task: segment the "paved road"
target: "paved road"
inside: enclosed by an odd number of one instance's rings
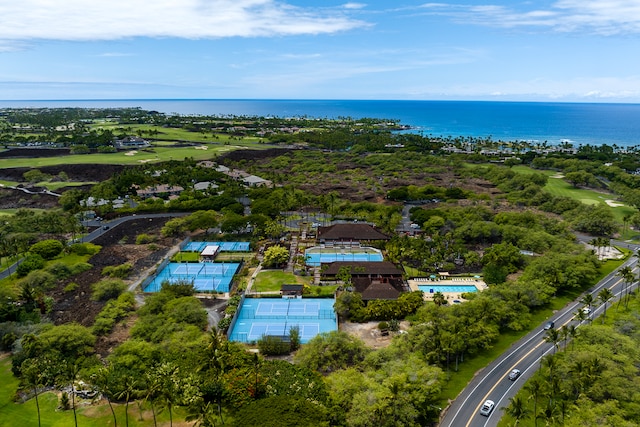
[[[502,407],[508,406],[509,401],[540,366],[542,357],[555,351],[553,345],[544,341],[545,333],[542,324],[517,342],[497,359],[482,370],[478,374],[448,408],[439,425],[443,427],[485,427],[496,426],[503,413]],[[556,328],[571,324],[578,325],[573,315],[584,306],[575,300],[553,315],[549,320],[554,320]],[[587,292],[592,294],[595,300],[599,291],[606,287],[611,289],[616,299],[620,296],[623,286],[623,281],[614,271]],[[478,414],[479,410],[483,402],[488,399],[494,400],[495,408],[488,418]],[[637,275],[638,261],[637,257],[632,257],[620,267],[630,266]],[[515,367],[522,371],[521,377],[515,381],[508,380],[507,375]],[[604,310],[603,306],[594,307],[592,314],[593,318],[601,315]],[[613,304],[613,300],[607,304],[608,309]],[[631,244],[632,250],[636,246]]]

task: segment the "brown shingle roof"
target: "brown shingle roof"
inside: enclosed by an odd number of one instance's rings
[[[386,283],[378,281],[373,281],[362,293],[362,301],[374,300],[375,299],[380,300],[397,299],[400,293],[398,290],[393,287],[390,283]]]
[[[318,227],[318,240],[342,240],[349,241],[384,240],[389,240],[389,236],[382,233],[369,224],[357,223],[340,223],[325,227]]]
[[[332,263],[324,264],[329,266],[322,274],[325,276],[335,276],[343,266],[351,266],[351,276],[362,275],[368,276],[373,275],[402,276],[402,272],[392,263],[388,261],[373,262],[341,261],[337,261]]]

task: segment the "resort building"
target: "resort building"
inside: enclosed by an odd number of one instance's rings
[[[364,223],[339,223],[325,227],[318,227],[317,234],[317,239],[320,244],[344,246],[348,246],[365,241],[388,241],[390,237],[379,231],[372,225]]]
[[[409,291],[410,289],[403,279],[402,272],[392,263],[388,261],[374,262],[344,262],[338,261],[322,265],[321,271],[321,277],[323,281],[337,281],[342,267],[350,267],[351,283],[355,291],[361,293],[363,301],[379,299],[396,299],[403,292]]]

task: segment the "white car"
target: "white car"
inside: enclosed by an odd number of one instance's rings
[[[514,381],[521,375],[521,371],[518,369],[514,369],[509,373],[508,378],[509,380]]]
[[[591,308],[587,306],[582,308],[582,312],[586,315],[589,315],[591,312]]]
[[[480,409],[480,414],[488,417],[494,408],[495,404],[492,400],[486,400]]]

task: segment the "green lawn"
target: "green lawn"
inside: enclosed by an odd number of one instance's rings
[[[180,128],[168,128],[143,124],[139,125],[135,124],[129,124],[125,125],[114,123],[99,123],[101,124],[92,125],[91,128],[109,129],[113,131],[119,128],[127,129],[127,133],[136,134],[138,130],[142,131],[144,138],[152,140],[154,145],[158,142],[169,141],[183,141],[209,143],[216,144],[233,143],[238,142],[243,145],[246,143],[256,143],[261,139],[257,137],[236,137],[231,135],[208,132],[194,132]],[[150,137],[149,131],[154,132]]]
[[[38,420],[35,399],[31,399],[24,403],[13,403],[13,397],[18,387],[18,380],[11,374],[11,358],[0,359],[0,427],[29,426],[38,426]],[[74,426],[73,411],[60,411],[56,409],[58,405],[58,396],[51,391],[38,396],[42,427],[63,427]],[[99,404],[87,405],[88,401],[82,401],[77,410],[78,426],[101,427],[114,425],[112,415],[107,403],[103,401]],[[128,426],[133,427],[153,426],[153,416],[149,406],[144,404],[140,407],[133,401],[129,406],[128,413]],[[114,404],[118,425],[122,426],[126,425],[125,404]],[[192,425],[184,423],[185,413],[184,408],[175,408],[173,416],[175,425]],[[157,415],[158,425],[169,426],[169,415],[167,410]]]
[[[33,158],[8,158],[0,159],[0,168],[27,167],[35,168],[63,164],[119,164],[132,165],[190,158],[197,160],[208,160],[215,158],[217,154],[243,148],[263,149],[267,147],[263,144],[236,142],[235,145],[210,145],[183,147],[153,147],[149,151],[135,150],[126,152],[85,154],[53,157]],[[207,146],[206,150],[201,148]]]
[[[311,276],[307,276],[304,278],[300,276],[297,276],[292,273],[283,272],[282,270],[264,270],[259,272],[251,289],[254,292],[279,292],[282,284],[309,284]]]
[[[557,172],[545,170],[536,170],[526,166],[518,165],[511,168],[516,172],[528,174],[535,173],[540,173],[548,176],[548,181],[543,189],[553,195],[568,197],[582,202],[586,204],[601,204],[609,206],[616,220],[622,223],[624,216],[635,213],[636,209],[616,201],[616,196],[614,195],[588,189],[578,188],[574,186],[560,177]],[[611,206],[607,203],[607,199],[620,205],[622,206]]]

